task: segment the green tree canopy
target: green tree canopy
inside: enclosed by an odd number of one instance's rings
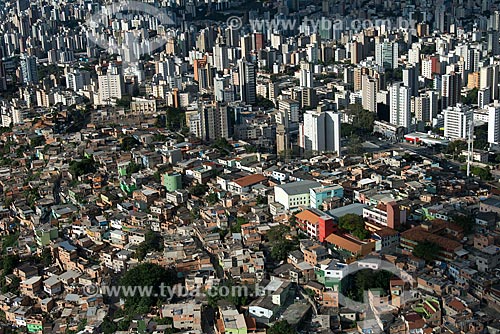
[[[289,324],[286,320],[282,320],[284,321],[279,321],[275,323],[267,330],[267,334],[296,334],[298,333],[294,327]]]
[[[452,222],[458,225],[464,229],[464,233],[469,235],[472,231],[475,223],[475,217],[469,214],[468,215],[456,214],[451,217]]]
[[[342,230],[344,230],[350,233],[359,239],[363,240],[369,237],[370,233],[365,228],[365,224],[363,219],[361,216],[354,214],[347,214],[339,218],[339,223],[338,227]]]
[[[273,227],[267,232],[266,236],[272,246],[271,252],[271,256],[274,260],[278,261],[282,261],[286,259],[289,253],[297,249],[299,244],[297,238],[290,239],[285,237],[290,233],[290,227],[285,225],[278,225]]]
[[[436,259],[438,254],[441,250],[441,247],[437,244],[430,241],[419,242],[413,249],[413,254],[418,257],[427,261],[432,261]]]
[[[208,186],[203,184],[197,184],[190,188],[189,189],[189,193],[194,196],[199,197],[205,194],[208,190]]]
[[[375,271],[370,269],[363,269],[347,276],[342,281],[342,288],[343,294],[359,302],[363,302],[365,291],[371,289],[381,289],[387,292],[390,287],[390,280],[393,276],[393,273],[382,270]]]
[[[161,287],[171,286],[178,282],[177,276],[176,272],[158,265],[150,263],[142,263],[127,271],[122,277],[119,282],[120,286],[125,287],[147,287],[149,293],[129,293],[125,295],[122,290],[122,297],[125,302],[125,310],[128,315],[143,314],[149,312],[150,308],[156,305],[160,301],[166,301],[170,296],[166,296],[166,287],[162,291]]]
[[[148,253],[154,251],[163,251],[163,239],[160,234],[151,230],[148,230],[145,235],[145,241],[141,243],[138,247],[136,251],[136,255],[139,260],[143,260]]]
[[[124,137],[121,142],[121,149],[124,151],[129,151],[133,148],[138,146],[140,143],[137,139],[131,136],[126,136],[128,137]]]
[[[84,158],[79,160],[74,160],[70,162],[70,171],[73,176],[76,177],[90,173],[94,173],[97,169],[93,160],[88,158]]]

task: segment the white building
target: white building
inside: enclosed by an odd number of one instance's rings
[[[495,103],[487,107],[489,119],[488,120],[488,142],[491,144],[500,144],[500,104],[497,100]]]
[[[67,74],[66,77],[66,86],[67,88],[76,92],[83,88],[84,86],[84,79],[82,73],[77,69],[72,72]]]
[[[458,103],[455,107],[450,107],[443,111],[444,117],[444,137],[452,140],[461,139],[466,139],[468,136],[470,123],[472,122],[473,118],[473,111],[467,106]]]
[[[399,82],[392,85],[389,90],[390,96],[390,123],[395,125],[404,127],[408,129],[411,123],[411,115],[410,92],[410,88],[403,86],[403,82]]]
[[[332,111],[325,111],[323,112],[318,110],[316,111],[307,111],[304,115],[304,121],[299,130],[299,145],[305,152],[335,152],[340,156],[340,114]]]
[[[500,65],[498,64],[488,66],[480,68],[480,84],[479,89],[490,89],[490,96],[491,100],[487,102],[499,99],[499,79]]]
[[[274,187],[275,197],[275,202],[282,204],[286,210],[291,210],[296,209],[300,206],[310,207],[310,189],[319,187],[322,185],[318,182],[312,181],[305,180],[307,181],[299,181],[276,186]]]
[[[99,75],[98,79],[99,89],[99,101],[101,105],[111,104],[111,99],[121,99],[124,93],[124,81],[123,76],[119,72],[117,67],[111,65],[105,75]]]

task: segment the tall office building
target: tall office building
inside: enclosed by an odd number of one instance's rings
[[[462,81],[460,73],[450,72],[452,73],[442,75],[441,89],[442,107],[443,110],[449,107],[452,107],[459,103],[461,98]]]
[[[430,97],[426,94],[421,95],[413,98],[412,101],[412,111],[415,115],[415,118],[420,121],[426,122],[427,123],[431,121],[432,120],[431,113],[431,101]]]
[[[125,90],[124,83],[124,79],[118,68],[113,64],[108,67],[106,74],[100,75],[98,76],[99,92],[99,99],[101,105],[111,104],[111,99],[121,99],[123,95]]]
[[[399,56],[398,43],[386,40],[382,42],[375,45],[375,60],[376,64],[382,67],[387,68],[398,68],[398,60]]]
[[[190,132],[196,136],[204,140],[216,140],[220,138],[230,139],[230,128],[227,103],[223,103],[217,102],[212,104],[198,104],[198,112],[190,116],[189,121]]]
[[[411,123],[411,111],[410,90],[408,87],[404,86],[402,82],[393,84],[389,89],[390,99],[390,123],[394,125],[401,126],[408,130]]]
[[[500,104],[497,100],[497,102],[487,107],[488,113],[488,142],[491,144],[496,144],[496,145],[500,144]]]
[[[299,146],[306,152],[334,152],[340,156],[340,114],[330,111],[313,110],[315,111],[307,111],[304,115],[304,121],[299,130]]]
[[[84,87],[84,78],[82,73],[77,69],[76,68],[73,72],[67,73],[66,78],[66,86],[67,88],[76,92]]]
[[[363,109],[373,112],[377,113],[377,98],[376,100],[378,89],[378,80],[375,79],[367,75],[362,75],[362,101]]]
[[[490,102],[496,100],[500,99],[499,88],[499,82],[500,64],[494,64],[480,68],[480,81],[479,88],[484,89],[489,88],[490,92]]]
[[[410,95],[412,96],[416,96],[418,95],[419,87],[418,75],[419,75],[418,65],[413,65],[415,66],[408,66],[404,68],[402,73],[403,75],[403,81],[404,85],[410,89]]]
[[[24,52],[21,56],[21,70],[22,80],[23,84],[27,84],[38,83],[39,79],[38,80],[37,64],[37,60],[35,56],[30,56],[25,53]]]
[[[290,99],[283,99],[278,101],[278,108],[279,110],[283,115],[289,123],[298,123],[299,121],[299,116],[300,104],[298,101]]]
[[[487,48],[488,52],[489,53],[493,56],[495,56],[500,55],[500,43],[499,39],[500,35],[498,30],[490,30],[487,32],[488,36],[488,44]]]
[[[251,51],[252,51],[253,37],[252,35],[246,34],[248,35],[241,36],[240,41],[241,55],[244,59],[249,60]]]
[[[228,50],[227,46],[221,41],[223,40],[219,40],[214,47],[213,50],[214,65],[215,67],[218,71],[222,71],[227,68],[229,67]]]
[[[478,107],[482,109],[483,108],[484,108],[490,103],[491,97],[491,91],[488,86],[487,88],[481,89],[478,91],[477,95],[477,99]]]
[[[242,60],[238,60],[239,78],[239,84],[240,94],[241,100],[248,104],[252,104],[256,102],[256,69],[254,64],[241,59]]]
[[[5,66],[4,62],[1,59],[0,61],[0,91],[3,91],[7,89],[7,82]]]
[[[300,73],[300,77],[299,81],[300,87],[311,88],[313,88],[313,73],[311,64],[307,63],[302,63],[301,66]]]
[[[165,57],[164,59],[158,62],[156,62],[156,73],[161,75],[163,79],[164,80],[168,80],[168,78],[173,77],[176,75],[175,68],[175,64],[174,59],[169,57]]]
[[[479,69],[479,63],[480,57],[481,55],[479,50],[475,49],[467,49],[467,54],[465,58],[465,70],[469,73],[473,72],[477,72]]]
[[[444,117],[444,136],[449,139],[453,140],[460,139],[467,139],[469,132],[469,126],[473,119],[473,111],[467,106],[460,104],[455,105],[457,106],[451,106],[443,111]]]
[[[355,41],[350,44],[349,52],[350,51],[351,60],[351,64],[358,64],[363,58],[363,45],[359,42]]]

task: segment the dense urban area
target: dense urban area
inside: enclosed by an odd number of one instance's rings
[[[458,334],[500,334],[500,2],[496,0],[350,0],[165,0],[121,1],[89,0],[7,0],[0,3],[0,334],[16,333],[289,334],[321,333]]]

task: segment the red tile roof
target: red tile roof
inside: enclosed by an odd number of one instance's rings
[[[254,175],[250,175],[234,180],[235,183],[242,187],[247,187],[264,181],[268,179],[261,174],[252,174]]]

